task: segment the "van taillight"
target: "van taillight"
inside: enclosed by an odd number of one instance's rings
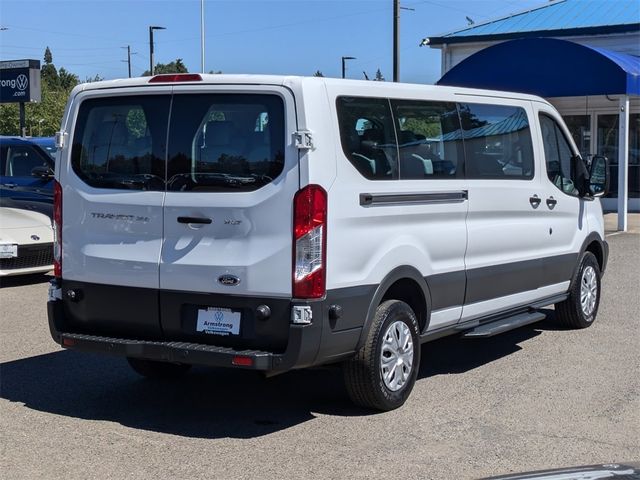
[[[62,188],[58,181],[54,181],[54,194],[53,217],[54,249],[54,277],[62,277],[62,199]]]
[[[325,295],[326,281],[327,193],[323,188],[317,185],[309,185],[296,193],[294,200],[293,247],[293,298],[310,299],[320,298]]]

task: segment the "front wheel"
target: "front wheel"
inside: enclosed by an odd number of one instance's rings
[[[568,298],[564,301],[555,305],[556,317],[560,323],[570,328],[581,329],[586,328],[593,324],[596,317],[599,305],[601,290],[601,274],[599,265],[595,256],[590,252],[585,252],[582,257],[576,276],[572,280]]]
[[[156,379],[164,379],[177,378],[185,374],[191,367],[191,365],[165,362],[130,357],[126,357],[131,368],[138,374],[147,378]]]
[[[345,384],[348,394],[354,403],[364,407],[387,411],[400,407],[407,399],[415,383],[420,361],[419,326],[414,312],[406,303],[396,300],[387,300],[378,306],[364,346],[358,351],[354,357],[343,365]]]

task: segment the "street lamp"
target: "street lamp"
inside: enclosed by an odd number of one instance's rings
[[[166,29],[165,27],[157,26],[149,26],[150,49],[150,75],[154,75],[154,48],[153,31],[156,30],[162,30]]]
[[[341,57],[342,67],[342,76],[343,80],[345,78],[346,68],[346,60],[349,60],[356,59],[356,57],[348,56],[343,56]]]

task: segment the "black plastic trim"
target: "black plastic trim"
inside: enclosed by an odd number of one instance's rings
[[[468,190],[460,190],[462,191],[419,193],[388,193],[382,194],[360,193],[360,206],[390,205],[405,204],[432,204],[455,203],[463,202],[468,199]]]

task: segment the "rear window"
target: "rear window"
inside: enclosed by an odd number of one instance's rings
[[[255,190],[270,182],[282,172],[284,165],[284,105],[282,99],[276,95],[210,94],[175,95],[172,107],[168,163],[168,191],[204,191]]]
[[[284,102],[277,95],[247,94],[182,94],[178,95],[149,95],[103,98],[86,100],[81,104],[73,139],[72,154],[72,167],[76,174],[89,185],[100,188],[170,191],[248,191],[257,189],[270,182],[282,172],[284,165]]]

